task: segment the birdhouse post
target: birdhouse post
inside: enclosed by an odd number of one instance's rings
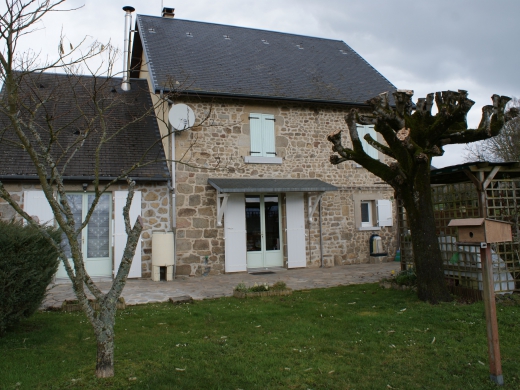
[[[485,218],[470,218],[468,219],[455,219],[450,221],[449,226],[458,228],[458,245],[480,245],[480,249],[483,283],[483,295],[485,307],[489,361],[490,369],[490,379],[498,385],[504,385],[501,363],[497,321],[491,249],[489,244],[499,242],[503,242],[512,241],[511,225],[506,222],[493,220]]]

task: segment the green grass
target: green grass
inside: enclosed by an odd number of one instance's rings
[[[382,290],[376,285],[360,285],[319,290],[296,292],[291,296],[241,300],[233,298],[199,301],[192,305],[158,304],[132,307],[118,313],[116,327],[115,378],[97,380],[94,375],[96,351],[95,338],[83,314],[49,312],[39,313],[0,340],[0,388],[13,389],[335,389],[497,389],[489,380],[484,312],[483,304],[464,305],[452,303],[433,306],[418,301],[414,293],[408,291]],[[505,389],[520,389],[520,306],[498,305],[498,316]]]

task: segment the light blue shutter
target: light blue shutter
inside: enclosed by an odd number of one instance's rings
[[[365,140],[364,139],[365,133],[366,135],[365,126],[357,124],[356,125],[359,139],[362,144],[363,148],[364,151],[367,152],[367,146],[368,146]]]
[[[250,117],[250,128],[251,150],[251,156],[256,156],[258,157],[263,156],[262,139],[262,114],[257,114],[251,113],[249,119]]]
[[[262,114],[262,125],[263,157],[276,157],[275,148],[274,123],[274,115]]]
[[[117,273],[126,247],[127,237],[123,213],[123,209],[126,204],[128,191],[114,191],[114,273]],[[141,261],[141,238],[139,238],[128,276],[128,278],[140,278],[142,266]],[[139,215],[141,215],[141,191],[134,191],[134,195],[129,213],[131,227],[133,227]]]
[[[228,198],[226,210],[224,214],[224,223],[225,227],[224,231],[225,249],[225,272],[245,272],[247,268],[246,227],[245,204],[245,197],[243,193],[231,193]]]
[[[304,209],[304,197],[303,193],[295,192],[290,192],[286,194],[286,216],[287,226],[286,230],[287,236],[287,246],[288,268],[306,267],[306,239],[305,232]]]
[[[367,153],[369,156],[375,159],[379,159],[379,154],[378,150],[371,146],[367,144],[368,149]],[[370,135],[373,139],[377,141],[377,134],[375,130],[373,125],[367,125],[369,126],[365,126],[366,129],[366,133]]]
[[[54,215],[52,209],[49,204],[43,191],[35,190],[37,191],[24,191],[24,201],[23,208],[25,212],[31,216],[38,216],[39,224],[53,226],[54,222]]]

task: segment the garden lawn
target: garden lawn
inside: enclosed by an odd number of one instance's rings
[[[307,389],[497,389],[489,380],[484,311],[483,304],[446,303],[434,306],[419,301],[413,292],[380,289],[378,285],[370,284],[295,292],[290,296],[247,299],[225,298],[201,301],[186,305],[158,304],[134,306],[117,313],[116,327],[115,378],[97,379],[95,375],[96,344],[94,334],[82,313],[41,312],[27,320],[0,340],[0,389]],[[497,308],[505,389],[520,389],[520,306],[499,304]]]

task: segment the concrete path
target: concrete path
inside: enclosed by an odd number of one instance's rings
[[[170,282],[154,282],[150,280],[137,280],[129,279],[122,294],[127,305],[133,305],[168,301],[170,297],[188,295],[197,300],[231,296],[234,288],[238,283],[243,282],[247,285],[261,284],[265,283],[272,284],[279,280],[283,281],[294,290],[301,290],[353,284],[373,283],[384,277],[389,276],[392,270],[398,271],[400,267],[399,263],[392,262],[377,264],[362,264],[339,266],[328,268],[317,268],[286,270],[281,270],[271,274],[256,275],[245,273],[234,273],[214,276],[198,277],[180,277]],[[59,308],[65,299],[76,299],[70,284],[56,284],[50,286],[41,309],[54,308]],[[97,284],[105,293],[110,287],[111,283],[103,282]]]

